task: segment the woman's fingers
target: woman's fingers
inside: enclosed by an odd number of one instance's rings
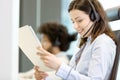
[[[48,74],[42,71],[40,71],[38,66],[35,66],[34,69],[35,69],[35,73],[34,73],[36,80],[44,80],[48,75]]]
[[[36,48],[38,49],[38,53],[37,54],[39,55],[41,59],[47,67],[57,70],[61,64],[62,63],[59,59],[58,60],[56,56],[51,53],[47,51],[42,48]]]
[[[37,47],[38,52],[36,53],[39,55],[46,55],[51,54],[49,52],[44,49],[40,47]]]
[[[34,70],[36,71],[40,71],[40,68],[38,66],[34,66]]]

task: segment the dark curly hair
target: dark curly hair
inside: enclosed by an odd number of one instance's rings
[[[60,50],[63,51],[67,51],[69,48],[71,42],[75,40],[76,40],[77,33],[74,33],[70,35],[68,32],[67,28],[63,25],[55,22],[46,22],[48,23],[44,23],[38,28],[38,32],[41,34],[43,34],[47,35],[53,46],[59,46]]]

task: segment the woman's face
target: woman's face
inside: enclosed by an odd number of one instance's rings
[[[89,15],[86,14],[85,12],[76,9],[75,10],[72,10],[70,11],[70,16],[73,23],[74,28],[81,35],[81,37],[87,37],[90,36],[90,33],[91,31],[89,31],[88,33],[87,32],[91,27],[92,26],[93,22],[90,20]],[[85,33],[86,35],[84,36]],[[86,33],[87,33],[87,34]]]
[[[42,46],[45,50],[50,51],[52,47],[52,44],[49,39],[47,35],[43,34],[40,41],[41,41]]]

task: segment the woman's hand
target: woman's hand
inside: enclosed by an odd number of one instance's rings
[[[58,69],[62,63],[56,56],[52,54],[40,47],[39,49],[39,47],[37,48],[38,50],[37,54],[41,56],[40,57],[43,61],[46,66],[55,70],[59,70]]]
[[[48,74],[42,71],[40,71],[38,66],[35,66],[34,69],[35,71],[34,76],[35,74],[35,79],[38,80],[45,80],[45,79],[48,75]]]

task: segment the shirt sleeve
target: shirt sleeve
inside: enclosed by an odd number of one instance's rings
[[[62,78],[66,80],[90,80],[90,78],[80,74],[79,72],[75,70],[71,67],[63,63],[60,67],[58,71],[57,70],[56,75],[61,77]]]
[[[115,55],[116,51],[115,52],[116,48],[116,47],[113,41],[112,40],[106,39],[104,37],[104,40],[98,39],[94,44],[92,48],[92,53],[89,54],[91,54],[91,58],[89,62],[88,70],[88,74],[86,75],[84,75],[80,73],[73,68],[65,64],[62,64],[56,73],[56,75],[57,75],[66,80],[106,80],[106,76],[107,78],[110,74],[114,60]]]

